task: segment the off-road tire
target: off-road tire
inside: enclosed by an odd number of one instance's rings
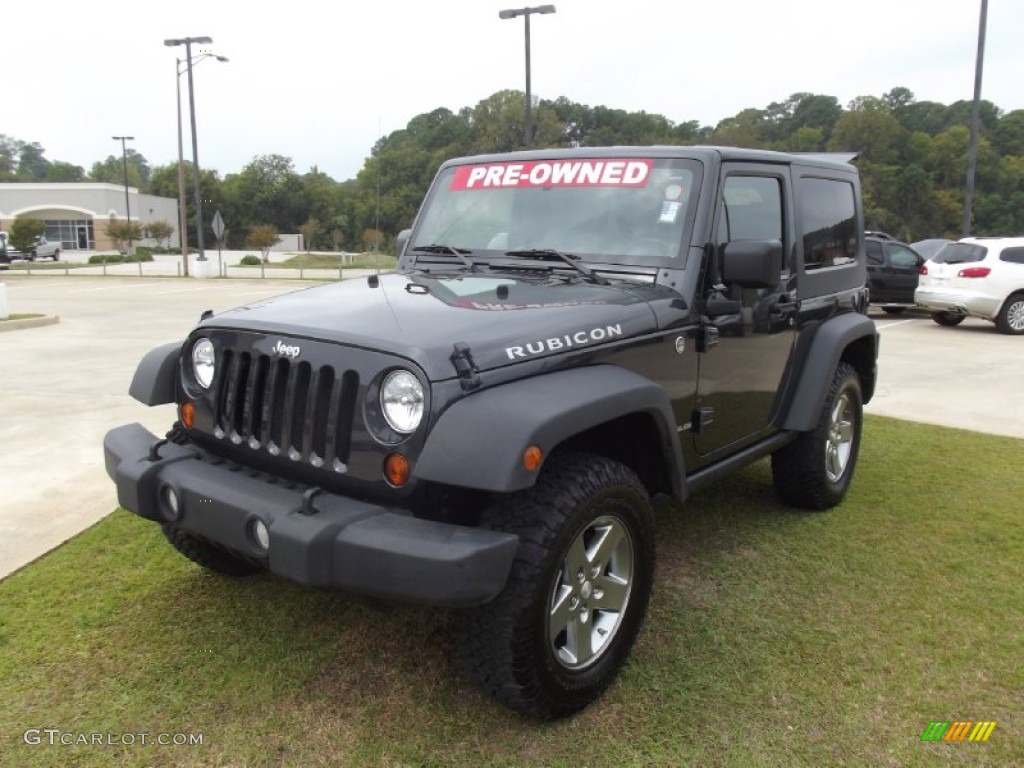
[[[172,524],[162,524],[162,529],[165,536],[176,550],[190,560],[207,569],[226,576],[237,577],[249,576],[263,570],[258,566],[195,537],[181,530]]]
[[[848,490],[856,465],[862,429],[863,412],[861,383],[856,371],[850,364],[841,361],[834,372],[818,422],[813,430],[803,433],[795,440],[772,454],[772,469],[774,485],[779,496],[789,505],[812,510],[825,510],[840,503]]]
[[[931,314],[931,319],[938,325],[946,327],[951,327],[959,325],[965,319],[965,315],[948,312],[937,312]]]
[[[499,499],[482,514],[481,526],[520,535],[520,544],[505,590],[489,604],[459,613],[456,633],[460,660],[468,676],[499,701],[514,710],[548,721],[567,716],[590,704],[611,684],[628,656],[644,618],[653,578],[655,547],[653,512],[647,493],[636,475],[622,464],[603,457],[580,453],[551,456],[534,487]],[[568,564],[589,547],[594,548],[584,581],[576,582]],[[605,589],[626,560],[630,561],[628,590]],[[620,593],[621,611],[605,611],[595,605]],[[552,611],[556,602],[567,609],[574,597],[582,613]],[[614,551],[621,554],[629,549],[629,557],[605,559],[614,540],[620,542]],[[558,616],[570,616],[565,633],[554,634]],[[586,641],[578,645],[567,632],[587,629]],[[579,656],[565,656],[569,645]],[[584,660],[572,669],[572,658]],[[596,541],[606,541],[608,548],[597,546]],[[583,547],[571,548],[578,541]]]
[[[1004,303],[997,316],[995,322],[997,329],[1003,334],[1018,335],[1024,333],[1024,292],[1019,292],[1010,295]]]

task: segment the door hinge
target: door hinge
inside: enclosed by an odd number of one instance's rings
[[[711,325],[703,325],[697,336],[697,352],[706,352],[718,345],[719,339],[719,330],[717,326]]]
[[[464,342],[456,342],[453,346],[453,352],[451,356],[451,360],[458,376],[463,390],[469,391],[476,388],[480,385],[480,381],[475,364],[472,357],[469,345]]]
[[[701,434],[714,422],[714,407],[700,407],[695,409],[692,414],[691,429],[692,433]]]

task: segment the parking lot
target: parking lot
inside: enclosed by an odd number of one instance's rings
[[[0,334],[0,379],[4,386],[5,415],[0,421],[0,579],[109,513],[116,504],[115,491],[103,468],[102,439],[109,427],[138,420],[155,432],[165,431],[174,418],[173,406],[146,408],[127,396],[127,388],[139,358],[155,345],[184,338],[205,308],[219,311],[311,285],[293,280],[191,280],[167,278],[4,276],[10,312],[59,314],[60,324]],[[941,328],[923,315],[909,313],[899,316],[875,315],[882,336],[878,391],[867,412],[911,420],[1024,438],[1024,410],[1019,385],[1024,378],[1024,339],[998,334],[990,323],[969,319],[956,328]]]

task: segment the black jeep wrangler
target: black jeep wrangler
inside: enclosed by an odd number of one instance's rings
[[[851,484],[861,435],[862,407],[875,390],[878,335],[866,312],[864,228],[857,171],[844,158],[707,147],[647,147],[555,150],[456,159],[442,165],[411,230],[400,237],[397,272],[313,288],[212,316],[206,314],[185,341],[154,349],[141,361],[129,392],[146,405],[177,402],[180,420],[162,440],[135,423],[112,430],[105,438],[105,458],[122,506],[161,525],[171,545],[202,566],[233,576],[264,569],[301,583],[375,598],[459,607],[458,648],[469,675],[508,706],[544,719],[566,716],[596,699],[623,666],[642,622],[651,590],[655,551],[652,493],[679,499],[742,466],[771,455],[775,491],[788,503],[817,511],[840,503]]]

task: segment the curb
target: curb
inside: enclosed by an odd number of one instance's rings
[[[45,326],[59,323],[59,316],[54,315],[52,316],[47,316],[0,321],[0,332],[10,331]]]

